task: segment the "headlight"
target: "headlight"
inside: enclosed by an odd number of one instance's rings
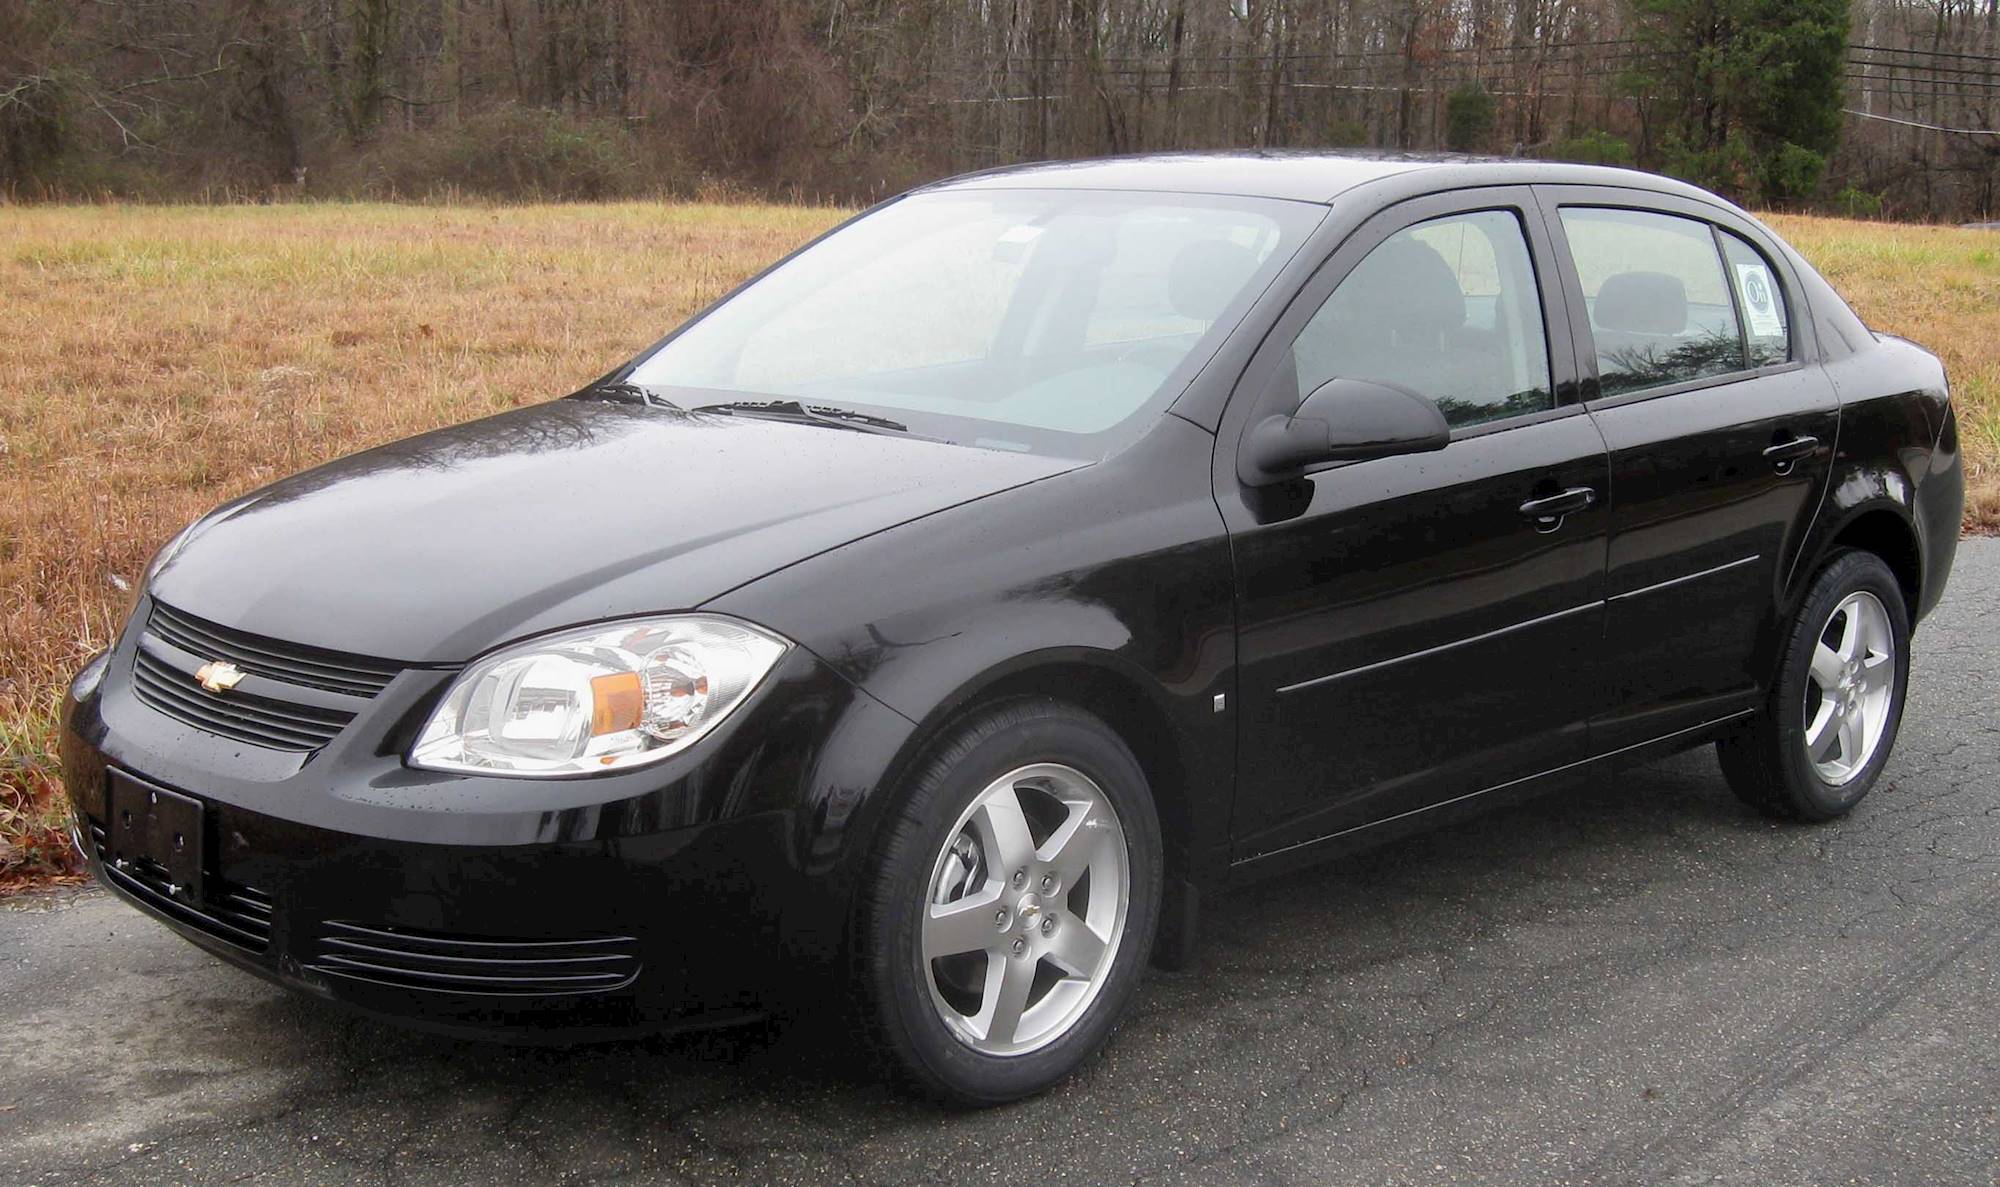
[[[711,615],[690,614],[631,620],[549,635],[505,648],[474,662],[452,685],[410,752],[411,765],[430,769],[525,776],[563,776],[624,769],[656,761],[693,745],[745,699],[791,645],[779,636],[735,620]]]

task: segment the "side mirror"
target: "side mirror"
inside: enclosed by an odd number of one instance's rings
[[[1294,477],[1304,468],[1324,462],[1362,460],[1444,449],[1450,440],[1450,428],[1437,404],[1410,389],[1378,381],[1336,378],[1311,391],[1292,416],[1272,415],[1253,425],[1246,436],[1242,475],[1249,485],[1268,485]]]

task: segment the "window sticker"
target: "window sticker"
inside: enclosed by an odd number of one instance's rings
[[[1781,337],[1785,333],[1777,305],[1778,295],[1767,265],[1761,263],[1735,264],[1740,294],[1751,335],[1762,337]]]

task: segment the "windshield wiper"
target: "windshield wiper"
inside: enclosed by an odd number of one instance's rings
[[[733,401],[699,406],[693,410],[762,417],[797,423],[810,423],[857,431],[915,437],[927,440],[939,440],[914,433],[905,424],[883,417],[834,406],[806,405],[796,400],[772,400],[768,401]]]
[[[593,385],[587,392],[626,402],[635,401],[649,406],[680,410],[680,406],[656,394],[649,388],[629,382],[613,382]]]

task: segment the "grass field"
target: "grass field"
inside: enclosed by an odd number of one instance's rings
[[[47,876],[65,862],[52,727],[63,678],[116,631],[133,581],[156,545],[213,504],[285,473],[374,443],[561,393],[636,350],[755,268],[837,219],[840,211],[790,207],[635,204],[494,209],[349,205],[194,208],[0,208],[0,608],[0,883]],[[1977,531],[2000,525],[2000,235],[1784,216],[1774,220],[1878,329],[1904,334],[1942,353],[1950,367],[1973,476],[1967,523]]]

